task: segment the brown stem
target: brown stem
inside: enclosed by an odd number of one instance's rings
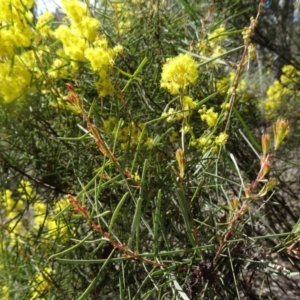
[[[232,110],[236,94],[236,90],[238,86],[239,80],[242,73],[243,67],[245,63],[245,59],[248,49],[250,45],[250,39],[254,32],[254,30],[263,8],[263,2],[261,1],[259,5],[257,14],[255,20],[250,22],[249,31],[249,36],[245,42],[244,49],[241,59],[238,64],[236,76],[233,84],[232,89],[231,95],[229,101],[229,106],[226,113],[224,118],[224,122],[227,120]],[[248,207],[248,204],[251,198],[247,198],[243,203],[241,207],[231,222],[230,226],[223,238],[215,255],[213,260],[216,261],[222,252],[224,247],[233,234],[235,227],[237,222],[246,211]],[[250,190],[251,191],[250,195],[257,185],[264,169],[266,163],[269,159],[269,155],[262,164],[261,168],[254,183],[251,185]]]
[[[115,239],[113,239],[109,233],[103,231],[102,227],[98,224],[95,223],[89,214],[87,209],[86,206],[82,206],[77,198],[74,197],[70,195],[67,197],[69,198],[69,202],[74,208],[75,212],[79,213],[85,218],[88,220],[94,230],[98,232],[106,239],[107,239],[112,246],[122,252],[123,252],[123,256],[126,258],[130,258],[132,259],[141,261],[145,263],[150,264],[156,267],[162,267],[166,269],[167,265],[141,257],[141,255],[140,254],[129,249],[123,244],[119,244]]]
[[[250,42],[250,37],[249,40],[245,42],[244,49],[241,59],[238,64],[236,76],[232,87],[232,91],[229,102],[229,106],[226,113],[224,118],[224,122],[227,120],[232,110],[236,94],[236,90],[238,86],[239,81],[245,62],[245,58],[248,51],[248,49],[251,43]],[[260,2],[257,15],[254,22],[256,22],[255,24],[256,24],[259,18],[263,7],[263,3],[261,2]],[[251,29],[251,33],[250,35],[252,36],[254,32],[255,27],[256,26],[251,24],[249,28]]]

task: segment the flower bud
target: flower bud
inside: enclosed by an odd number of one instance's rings
[[[245,190],[244,190],[246,198],[250,198],[251,196],[251,184],[249,183],[247,184],[246,185]]]
[[[278,182],[276,178],[270,178],[268,181],[263,187],[260,191],[257,196],[261,197],[266,195],[269,191],[273,190],[277,184],[277,182]]]
[[[176,154],[176,159],[178,163],[180,172],[180,176],[182,179],[184,175],[184,171],[186,166],[186,158],[185,160],[183,152],[181,148],[177,149],[175,156]]]
[[[267,161],[263,156],[260,161],[261,166],[261,170],[260,175],[258,179],[260,180],[263,179],[270,170],[271,168],[271,164],[270,160],[267,159]]]
[[[270,144],[270,135],[265,133],[265,134],[262,135],[261,139],[262,149],[263,157],[267,157],[266,156],[269,150]]]
[[[288,134],[290,130],[289,123],[287,120],[280,119],[278,120],[277,120],[273,127],[274,135],[274,147],[276,151],[284,139]]]

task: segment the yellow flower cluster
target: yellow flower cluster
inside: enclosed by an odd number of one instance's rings
[[[210,150],[214,153],[216,153],[220,147],[224,146],[225,145],[227,141],[229,136],[226,132],[220,132],[216,137],[211,130],[206,130],[205,132],[200,138],[196,139],[192,136],[192,145],[194,146],[198,146],[201,150],[202,154]],[[198,112],[200,113],[200,117],[202,121],[205,121],[210,128],[214,127],[217,123],[217,122],[219,115],[218,113],[214,111],[214,108],[209,108],[208,110],[206,106],[203,106]]]
[[[58,78],[63,78],[65,79],[70,78],[71,75],[74,75],[78,73],[78,64],[74,61],[70,62],[63,52],[62,49],[57,50],[57,56],[63,55],[59,58],[55,58],[52,63],[52,65],[49,71],[48,70],[48,75],[53,78],[60,79]]]
[[[50,240],[55,240],[59,239],[63,243],[69,240],[70,236],[70,232],[69,227],[63,220],[59,218],[54,220],[53,217],[68,205],[67,199],[61,199],[55,204],[53,209],[50,213],[48,209],[46,204],[40,201],[35,201],[33,205],[34,218],[33,223],[33,229],[37,232],[42,229],[44,233],[44,237]]]
[[[98,91],[101,97],[112,94],[114,89],[109,76],[116,57],[122,51],[122,47],[119,45],[114,48],[109,48],[107,40],[105,36],[101,36],[97,34],[101,23],[96,19],[89,16],[87,5],[76,0],[62,0],[66,13],[70,20],[71,26],[61,25],[54,31],[54,36],[62,42],[64,53],[63,57],[79,62],[83,62],[88,61],[91,65],[91,69],[99,74],[99,79],[96,85]],[[62,65],[64,65],[64,61],[59,60],[54,62],[53,69],[62,71],[61,70]],[[64,77],[67,75],[63,73],[53,74],[58,77],[60,76]]]
[[[117,56],[123,49],[119,44],[113,48],[109,48],[106,38],[103,36],[98,36],[93,43],[93,48],[90,48],[85,51],[85,56],[89,61],[91,63],[91,67],[93,71],[97,72],[100,78],[96,84],[100,96],[104,97],[104,96],[112,94],[114,90],[113,86],[109,77],[111,71],[114,64],[115,59]]]
[[[38,18],[37,23],[33,24],[33,16],[30,10],[34,4],[34,0],[12,0],[8,1],[0,1],[0,84],[0,100],[10,102],[16,99],[23,99],[26,95],[37,91],[34,86],[35,82],[39,86],[39,90],[44,86],[41,68],[49,76],[53,78],[71,78],[78,74],[79,63],[89,63],[93,71],[97,73],[99,79],[95,84],[101,97],[112,94],[114,89],[110,79],[111,71],[117,56],[122,50],[121,46],[110,48],[105,37],[98,34],[100,22],[89,15],[89,10],[86,4],[77,0],[61,0],[69,22],[61,25],[54,32],[49,24],[55,19],[51,13],[46,12]],[[53,43],[49,48],[49,40],[59,40],[63,46],[55,52],[60,43]]]
[[[125,150],[127,149],[131,150],[135,149],[135,148],[139,142],[139,139],[143,128],[143,124],[141,123],[136,124],[136,123],[131,122],[128,126],[123,126],[119,131],[117,134],[117,138],[121,143],[121,149]]]
[[[205,106],[197,112],[201,113],[200,114],[201,120],[206,122],[209,127],[213,127],[216,123],[218,118],[218,113],[216,112],[214,112],[214,108],[207,109]]]
[[[221,146],[225,145],[227,141],[229,136],[225,132],[222,132],[215,138],[215,142],[217,146]]]
[[[68,31],[73,34],[68,38],[72,39],[74,38],[73,33],[76,37],[80,37],[90,42],[94,41],[96,37],[98,28],[99,30],[100,23],[97,19],[93,18],[88,15],[88,8],[86,4],[82,2],[75,0],[62,0],[62,4],[65,11],[71,22],[71,25]],[[67,38],[67,41],[61,41],[64,42],[69,42]],[[72,45],[75,46],[75,44]]]
[[[173,108],[169,108],[169,110],[162,113],[162,117],[166,118],[166,121],[170,123],[173,122],[180,120],[189,116],[192,115],[193,109],[197,106],[197,102],[193,100],[190,96],[186,96],[182,97],[182,106],[181,110],[178,111]]]
[[[249,87],[249,83],[247,86],[246,80],[242,77],[239,81],[238,86],[235,92],[239,97],[236,98],[236,101],[245,103],[246,102],[253,97],[253,92],[257,88],[256,84],[252,84],[250,89]],[[235,72],[230,72],[227,76],[217,80],[216,85],[217,89],[221,95],[225,95],[228,93],[232,92],[232,89],[230,88],[235,80],[236,74]]]
[[[187,54],[180,54],[176,57],[172,58],[168,58],[165,64],[164,64],[161,76],[161,87],[166,89],[172,94],[182,94],[190,84],[193,84],[196,80],[198,76],[197,64],[191,56]]]
[[[208,151],[210,148],[215,154],[218,150],[218,149],[226,144],[229,136],[224,132],[222,132],[217,136],[216,137],[210,134],[208,135],[204,135],[199,138],[196,140],[195,141],[195,145],[198,145],[201,150],[202,153],[204,153]]]
[[[212,54],[211,52],[211,57],[214,58],[214,57],[218,57],[225,53],[226,51],[222,46],[218,45],[216,45],[213,49]]]
[[[33,16],[30,10],[34,4],[34,0],[12,0],[8,1],[0,1],[0,25],[1,23],[0,38],[1,41],[0,46],[0,57],[6,56],[13,57],[16,53],[16,49],[22,47],[26,47],[30,46],[33,33],[30,26],[33,20]]]
[[[31,45],[34,33],[32,27],[33,16],[30,10],[34,3],[34,0],[28,0],[24,1],[18,0],[12,0],[10,1],[0,1],[0,42],[0,98],[7,102],[11,101],[18,98],[22,98],[25,92],[32,91],[32,87],[30,90],[26,90],[31,82],[33,69],[35,65],[33,52],[29,50],[19,54],[19,49],[28,47]]]
[[[297,87],[299,84],[300,76],[300,72],[295,69],[292,65],[285,65],[282,69],[282,74],[279,80],[275,80],[272,85],[268,88],[267,93],[267,97],[262,103],[266,118],[270,119],[277,117],[283,107],[285,111],[288,111],[293,114],[294,108],[293,101],[297,101],[300,97],[300,93]]]
[[[224,24],[221,24],[220,27],[216,28],[214,31],[207,35],[207,39],[202,39],[197,43],[197,47],[199,51],[199,55],[200,54],[209,58],[219,57],[220,56],[226,52],[226,51],[220,44],[220,42],[227,38],[226,28]],[[213,62],[209,65],[214,65],[215,63]]]
[[[144,124],[140,122],[137,123],[133,122],[126,126],[123,121],[119,123],[119,129],[118,126],[116,117],[111,116],[106,120],[104,120],[103,125],[103,129],[106,134],[110,133],[120,142],[120,146],[122,150],[126,150],[133,151],[140,142],[141,134],[144,127]],[[154,147],[154,141],[150,138],[145,135],[142,142],[142,145],[150,149]]]
[[[35,37],[35,41],[36,45],[39,45],[40,42],[45,41],[49,38],[55,37],[53,36],[53,32],[49,24],[54,18],[54,17],[50,12],[46,11],[38,18],[36,25],[35,29],[36,29]]]
[[[163,112],[162,115],[163,118],[166,118],[166,121],[169,123],[177,121],[181,119],[182,119],[183,115],[182,113],[177,111],[173,108],[168,108],[170,109],[166,112]]]
[[[50,267],[46,267],[41,271],[36,272],[33,279],[30,283],[32,292],[30,300],[45,299],[47,299],[42,296],[44,298],[41,298],[41,294],[42,295],[46,295],[49,290],[51,287],[50,283],[49,285],[50,280],[48,279],[49,277],[53,272],[51,268]]]
[[[184,117],[189,116],[192,114],[192,110],[197,106],[196,100],[195,102],[191,97],[187,96],[184,96],[182,100],[182,108],[184,116]]]
[[[170,136],[169,135],[169,140],[172,144],[173,143],[179,140],[180,137],[178,132],[174,130],[173,130]]]
[[[242,34],[244,41],[245,44],[249,44],[255,28],[257,24],[257,20],[252,17],[250,19],[250,25],[249,27],[245,27],[242,33]]]
[[[199,147],[200,148],[202,153],[204,153],[208,151],[208,150],[211,146],[213,142],[213,139],[209,136],[203,136],[199,138],[196,141],[196,143]]]
[[[109,118],[103,121],[103,129],[105,133],[108,133],[113,132],[116,125],[117,121],[116,117],[112,116],[109,117]]]
[[[5,214],[4,218],[9,222],[9,229],[10,227],[9,236],[9,243],[11,246],[16,244],[18,236],[23,236],[28,234],[27,226],[28,220],[25,220],[23,217],[24,210],[28,207],[29,204],[36,196],[35,192],[32,189],[29,182],[21,180],[19,186],[17,190],[19,194],[18,198],[13,197],[13,193],[9,190],[5,190],[2,196],[1,205]]]
[[[132,11],[126,4],[130,4],[125,2],[127,1],[120,1],[119,3],[115,3],[114,6],[114,7],[116,11],[119,22],[118,21],[118,26],[119,34],[123,35],[124,34],[131,28],[132,24],[132,20],[134,20],[134,14]]]
[[[16,240],[18,235],[22,234],[24,230],[22,223],[20,220],[22,213],[22,212],[25,208],[25,204],[26,205],[22,199],[14,199],[13,196],[12,192],[9,190],[5,190],[1,198],[1,207],[5,213],[4,219],[5,218],[9,223],[9,239],[8,243],[12,246],[16,244]]]
[[[122,47],[119,45],[113,48],[109,48],[107,40],[105,36],[101,36],[97,34],[101,23],[96,19],[89,16],[87,6],[83,3],[76,0],[62,0],[66,13],[70,20],[71,26],[61,25],[54,31],[54,36],[62,42],[64,53],[63,58],[65,55],[69,61],[69,59],[80,62],[88,61],[91,65],[91,69],[99,74],[99,79],[96,85],[97,88],[101,97],[112,94],[114,89],[109,76],[116,57],[122,51]],[[60,68],[65,62],[60,60],[55,62],[54,66],[54,70],[60,69]],[[64,76],[67,74],[62,74],[59,76]]]
[[[290,91],[283,86],[282,85],[279,80],[275,80],[272,85],[268,88],[267,93],[267,97],[264,102],[264,108],[265,114],[267,118],[271,118],[274,113],[285,103],[284,95],[288,95]]]
[[[223,40],[227,37],[226,30],[226,28],[224,24],[223,23],[219,26],[221,27],[216,28],[212,33],[208,34],[208,40],[211,42],[215,43],[219,42]]]
[[[59,238],[63,241],[69,240],[69,231],[67,225],[61,219],[53,220],[53,216],[63,209],[68,204],[66,199],[61,200],[56,203],[52,212],[49,212],[49,208],[45,203],[41,201],[29,182],[21,179],[18,190],[19,196],[17,199],[13,197],[13,194],[10,190],[6,190],[2,195],[1,200],[1,208],[5,215],[3,216],[9,223],[10,232],[7,238],[10,246],[15,245],[19,236],[23,238],[30,238],[31,234],[35,234],[40,231],[43,226],[44,238]],[[23,212],[28,209],[26,213]],[[34,205],[31,205],[32,201]]]

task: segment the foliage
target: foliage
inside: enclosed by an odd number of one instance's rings
[[[204,1],[103,1],[94,5],[76,0],[62,0],[65,14],[63,20],[47,12],[35,19],[31,11],[33,1],[1,1],[0,8],[1,36],[0,57],[1,140],[0,144],[1,178],[1,220],[0,285],[2,299],[235,299],[266,294],[272,296],[273,290],[267,283],[257,286],[255,280],[262,275],[276,283],[278,278],[290,278],[300,274],[273,262],[272,255],[280,252],[285,259],[299,260],[299,220],[292,218],[285,223],[285,230],[269,223],[273,216],[267,216],[263,211],[281,203],[281,190],[276,194],[274,190],[280,181],[276,176],[268,177],[273,165],[277,160],[278,150],[290,132],[289,122],[284,119],[284,114],[274,123],[273,132],[263,134],[260,141],[250,132],[259,124],[258,87],[251,84],[246,72],[255,58],[255,47],[251,42],[262,14],[263,0],[257,8],[256,17],[248,18],[246,27],[235,29],[217,7]],[[286,72],[293,73],[286,82],[294,90],[293,79],[297,72],[286,66]],[[255,229],[256,224],[264,224],[266,232]],[[230,17],[240,19],[239,9]],[[274,117],[278,111],[268,108]]]

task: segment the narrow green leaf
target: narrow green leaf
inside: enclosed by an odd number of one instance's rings
[[[131,246],[132,241],[135,234],[138,229],[139,229],[141,217],[142,199],[140,196],[137,201],[135,212],[131,227],[131,235],[127,244],[128,248],[132,247]]]
[[[55,254],[49,257],[48,260],[50,260],[57,257],[71,252],[77,248],[85,242],[93,233],[93,231],[89,233],[85,238],[75,245],[61,252]]]
[[[161,188],[158,192],[158,194],[155,200],[155,204],[154,223],[154,237],[153,250],[155,254],[156,257],[159,249],[158,244],[158,238],[159,238],[158,234],[160,222],[161,206],[161,201],[162,195]]]
[[[300,217],[297,222],[293,228],[291,232],[294,234],[298,233],[300,230]]]
[[[193,222],[191,213],[189,207],[188,202],[185,195],[184,190],[181,188],[177,188],[176,191],[177,198],[179,203],[179,207],[182,214],[186,229],[186,232],[192,245],[195,247],[196,245],[194,238],[192,234],[192,224]]]
[[[55,220],[65,213],[65,212],[70,210],[71,206],[69,203],[66,207],[65,207],[55,215],[52,219],[53,220]]]
[[[129,192],[126,192],[123,196],[122,198],[115,209],[110,222],[109,227],[109,233],[110,233],[112,229],[114,224],[118,217],[118,215],[123,205],[129,194]]]
[[[139,80],[141,79],[137,77],[138,73],[140,73],[146,63],[147,63],[148,59],[145,57],[136,70],[133,75],[129,76],[131,77],[127,82],[125,86],[122,91],[123,92],[127,89],[133,80]]]
[[[188,15],[190,15],[190,16],[193,20],[197,20],[198,16],[197,18],[197,11],[187,2],[189,1],[184,0],[180,0],[180,1],[184,7],[184,8]]]
[[[79,137],[57,137],[57,139],[65,141],[82,141],[86,139],[89,135],[91,133],[87,132],[85,134]]]
[[[105,262],[100,269],[98,273],[87,288],[84,292],[78,299],[79,300],[83,300],[87,298],[98,281],[100,277],[101,276],[104,269],[109,262],[115,250],[116,249],[113,249],[109,256],[106,260]]]

